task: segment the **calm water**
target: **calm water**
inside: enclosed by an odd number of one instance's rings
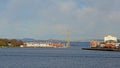
[[[120,68],[120,52],[116,52],[100,51],[91,51],[81,50],[82,47],[88,47],[89,43],[72,43],[73,47],[72,45],[71,48],[66,48],[68,49],[62,48],[57,49],[47,48],[1,48],[0,51],[0,68]]]

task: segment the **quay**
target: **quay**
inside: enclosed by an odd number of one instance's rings
[[[108,48],[82,48],[82,50],[90,50],[103,51],[120,51],[120,49],[116,49]]]

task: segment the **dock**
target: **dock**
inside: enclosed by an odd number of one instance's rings
[[[82,50],[91,50],[104,51],[119,51],[120,53],[120,49],[116,49],[108,48],[82,48]]]

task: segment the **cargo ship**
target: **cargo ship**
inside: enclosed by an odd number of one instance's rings
[[[82,50],[92,50],[105,51],[120,51],[120,43],[118,39],[116,39],[118,38],[110,35],[109,35],[105,37],[104,36],[104,41],[98,41],[94,40],[90,41],[90,47],[88,48],[82,48]]]

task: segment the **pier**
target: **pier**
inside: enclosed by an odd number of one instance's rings
[[[108,48],[82,48],[82,50],[90,50],[103,51],[119,51],[120,53],[120,49],[116,49]]]

